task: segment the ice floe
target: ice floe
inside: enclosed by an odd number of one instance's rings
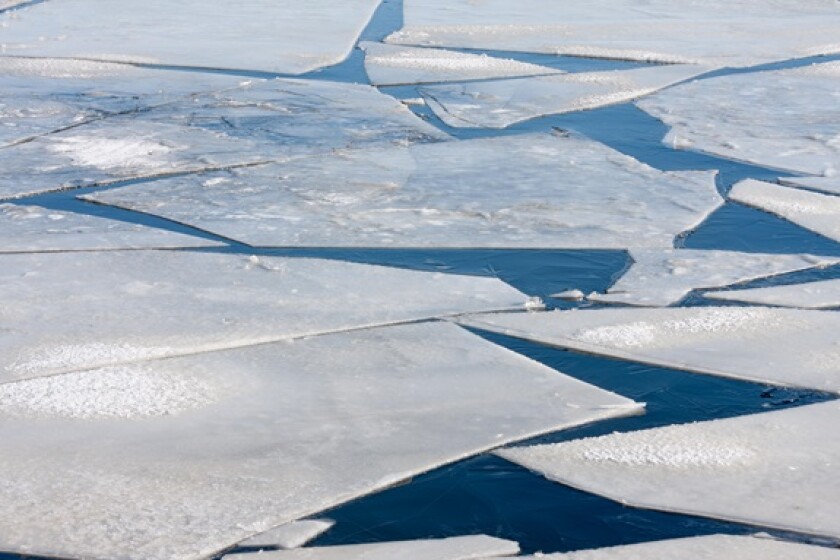
[[[274,547],[282,549],[294,549],[302,546],[327,531],[334,526],[335,522],[329,519],[298,520],[284,524],[240,542],[238,546],[243,547]]]
[[[310,0],[302,3],[280,4],[267,0],[244,0],[233,9],[227,4],[209,4],[200,0],[183,0],[175,3],[164,0],[104,2],[96,0],[71,0],[58,2],[37,2],[27,8],[0,15],[0,36],[5,54],[71,58],[198,67],[241,69],[297,74],[338,63],[346,57],[379,4],[379,0]]]
[[[519,314],[493,314],[461,319],[462,324],[539,342],[591,353],[714,375],[765,383],[805,387],[840,393],[840,340],[835,334],[840,331],[840,314],[834,312],[755,307],[693,307],[657,309],[615,309]]]
[[[828,238],[840,242],[840,197],[791,188],[756,180],[744,180],[734,186],[727,197],[732,200],[771,213]]]
[[[794,69],[736,74],[685,83],[636,102],[638,106],[671,127],[663,142],[674,147],[695,150],[771,168],[790,170],[808,175],[831,176],[840,170],[840,62],[831,62]]]
[[[428,104],[445,123],[453,127],[503,128],[522,121],[546,115],[578,111],[629,101],[706,72],[708,68],[695,65],[665,65],[625,70],[574,73],[555,76],[544,76],[425,87],[421,90]]]
[[[427,83],[538,75],[559,74],[564,72],[549,67],[481,54],[474,54],[442,49],[407,47],[371,42],[363,42],[359,45],[365,52],[365,69],[371,82],[377,86]]]
[[[666,250],[641,250],[631,249],[630,254],[634,262],[629,270],[604,294],[593,294],[588,297],[591,301],[646,306],[667,306],[678,302],[695,289],[722,287],[755,279],[816,267],[824,267],[840,262],[840,258],[805,255],[762,254],[709,250],[672,249]]]
[[[713,299],[745,302],[754,304],[815,309],[820,309],[840,307],[840,279],[829,280],[797,284],[735,290],[710,292],[705,293],[704,297]]]
[[[0,254],[0,382],[131,362],[152,358],[287,339],[332,331],[424,319],[467,312],[523,306],[528,297],[498,280],[420,272],[334,261],[165,251],[94,252],[90,253]]]
[[[558,444],[508,449],[498,454],[552,479],[632,506],[699,515],[835,538],[840,537],[840,518],[836,514],[836,505],[840,497],[840,483],[835,473],[840,458],[840,440],[834,436],[833,428],[840,419],[840,404],[835,401],[767,413],[590,438]]]
[[[594,421],[639,413],[642,406],[577,380],[486,341],[448,323],[434,322],[356,331],[125,365],[112,380],[113,368],[4,384],[0,412],[0,550],[39,555],[92,558],[189,559],[211,556],[251,536],[399,482],[432,468],[523,438]],[[359,286],[368,280],[350,273],[343,275]],[[121,395],[116,389],[121,379],[133,379]],[[412,297],[403,292],[379,308]],[[96,383],[109,386],[103,391],[88,391]],[[336,305],[325,301],[322,305],[335,315]],[[33,389],[33,382],[51,386],[49,390]],[[304,313],[314,313],[315,305],[303,305]],[[195,328],[188,317],[178,317],[189,328]],[[226,282],[218,291],[228,293],[233,286]],[[162,403],[147,397],[155,391]]]
[[[504,50],[673,63],[698,63],[719,66],[744,66],[840,51],[840,8],[834,0],[779,0],[772,2],[753,0],[733,4],[725,0],[674,3],[667,0],[653,0],[640,4],[633,0],[600,0],[578,3],[535,0],[513,3],[502,0],[405,0],[404,28],[389,36],[385,41],[396,44]]]
[[[801,187],[812,190],[820,191],[829,194],[840,195],[840,174],[828,177],[785,177],[780,179],[781,183],[792,186]]]
[[[548,134],[529,134],[514,136],[340,152],[278,164],[189,177],[180,177],[91,194],[86,199],[159,215],[253,245],[270,246],[509,247],[620,248],[631,246],[672,247],[675,236],[698,225],[722,203],[714,183],[714,172],[661,172],[589,139]]]

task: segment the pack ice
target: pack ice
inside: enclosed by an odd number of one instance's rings
[[[833,176],[840,168],[840,62],[830,62],[794,69],[736,74],[682,84],[639,101],[638,106],[671,127],[663,142],[678,148],[695,150],[766,167],[788,170],[808,175]]]
[[[134,251],[127,252],[0,255],[0,309],[0,382],[147,359],[286,339],[336,331],[492,309],[523,307],[526,296],[498,280],[420,272],[331,261],[184,252]]]
[[[389,36],[386,41],[394,44],[503,50],[668,63],[695,63],[713,66],[748,66],[794,58],[840,52],[840,8],[834,0],[778,0],[771,2],[748,0],[734,4],[725,0],[677,3],[666,0],[650,0],[641,4],[634,0],[598,0],[586,2],[558,2],[551,0],[526,0],[514,3],[503,0],[405,0],[404,28]]]
[[[708,68],[695,65],[665,65],[638,69],[601,72],[585,72],[561,75],[485,81],[452,85],[425,86],[421,91],[428,104],[439,118],[452,127],[504,128],[519,122],[546,115],[579,111],[629,101],[706,72]]]
[[[209,4],[200,0],[183,0],[175,3],[164,0],[105,2],[94,0],[68,0],[59,2],[40,2],[8,14],[0,14],[0,37],[6,54],[45,57],[55,57],[214,68],[240,69],[299,74],[338,63],[346,57],[379,4],[378,0],[311,0],[300,3],[278,3],[267,0],[243,0],[234,7],[227,4]]]
[[[840,341],[835,334],[840,331],[840,314],[835,312],[753,307],[693,307],[657,309],[614,309],[526,314],[492,314],[460,319],[464,325],[543,343],[597,354],[690,371],[763,383],[804,387],[840,393]]]
[[[0,550],[62,557],[150,559],[191,559],[211,556],[255,534],[399,482],[433,468],[525,437],[603,419],[639,413],[642,406],[564,375],[446,323],[434,322],[355,331],[12,382],[0,386]],[[366,284],[365,279],[349,274],[356,284]]]
[[[822,281],[748,289],[708,292],[703,295],[707,298],[721,300],[746,302],[753,304],[816,309],[840,307],[840,278]]]
[[[278,164],[191,177],[180,177],[87,195],[86,199],[159,215],[253,245],[268,246],[505,247],[620,248],[630,246],[671,247],[675,236],[700,224],[721,202],[711,172],[661,172],[589,139],[545,134],[524,135],[340,152]]]
[[[505,449],[499,455],[558,482],[637,507],[684,513],[837,538],[840,534],[840,518],[836,514],[836,505],[840,495],[840,483],[836,475],[836,465],[840,458],[840,441],[834,436],[833,428],[840,419],[840,404],[834,401],[774,412],[583,439],[559,444]]]
[[[783,255],[707,250],[676,249],[654,250],[631,249],[632,267],[604,294],[592,294],[588,297],[591,301],[646,306],[667,306],[678,302],[695,289],[720,287],[765,277],[816,267],[824,267],[840,262],[839,257],[820,257],[809,255]]]

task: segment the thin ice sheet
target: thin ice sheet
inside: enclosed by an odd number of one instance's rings
[[[820,191],[827,194],[840,195],[840,174],[827,177],[788,177],[780,178],[779,181],[783,184],[798,187],[803,187],[810,190]]]
[[[274,547],[282,549],[292,549],[299,548],[327,531],[334,526],[335,522],[327,519],[315,519],[295,521],[284,524],[249,538],[239,543],[238,547],[258,548],[263,547]]]
[[[745,302],[752,304],[813,309],[840,308],[840,278],[822,281],[748,289],[708,292],[703,296],[710,299]]]

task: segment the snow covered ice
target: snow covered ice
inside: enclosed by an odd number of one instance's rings
[[[840,308],[840,278],[822,281],[747,289],[710,292],[705,293],[704,297],[712,299],[745,302],[753,304],[814,309],[833,308]]]
[[[221,173],[174,178],[86,195],[86,199],[162,216],[256,246],[403,247],[544,247],[577,248],[672,247],[675,236],[698,225],[722,203],[711,172],[661,172],[589,139],[545,134],[527,135],[336,152],[272,166],[261,166]]]
[[[238,546],[245,547],[275,547],[283,549],[294,549],[302,546],[327,531],[334,526],[335,522],[327,519],[315,519],[295,521],[279,526],[240,542]]]
[[[840,418],[840,403],[835,401],[754,415],[589,438],[558,444],[507,449],[498,453],[503,457],[544,475],[550,479],[589,492],[593,492],[631,506],[698,515],[834,538],[840,537],[840,518],[836,514],[836,505],[840,495],[840,481],[836,475],[836,466],[840,458],[840,443],[833,430]]]
[[[435,467],[529,436],[600,420],[639,413],[642,406],[572,378],[488,342],[449,323],[433,322],[325,335],[292,342],[280,342],[2,384],[0,398],[0,550],[83,558],[193,559],[208,556],[256,534],[398,482]],[[86,388],[107,385],[115,374],[134,381],[123,390],[90,391]],[[359,285],[367,282],[349,272],[345,275]],[[49,390],[36,390],[34,384],[49,385]]]

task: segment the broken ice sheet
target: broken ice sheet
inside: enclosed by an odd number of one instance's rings
[[[840,314],[834,312],[755,307],[693,307],[689,308],[644,309],[635,308],[520,314],[493,314],[462,318],[460,322],[467,326],[594,354],[619,358],[695,372],[763,383],[812,388],[825,391],[840,392],[840,341],[836,334],[840,329]]]
[[[780,182],[787,185],[799,187],[803,187],[807,189],[819,191],[829,194],[840,195],[840,175],[835,175],[828,177],[789,177],[781,178]]]
[[[836,475],[836,466],[840,460],[840,441],[833,431],[840,419],[840,403],[833,401],[781,411],[583,439],[566,443],[503,450],[498,455],[545,475],[549,479],[637,507],[691,514],[836,538],[840,536],[840,518],[837,514],[837,504],[840,499],[840,481]]]
[[[440,49],[407,47],[371,42],[363,42],[359,45],[365,52],[365,69],[372,83],[377,86],[442,82],[534,75],[559,74],[564,72],[553,68],[480,54],[474,54]]]
[[[840,307],[840,278],[822,281],[747,289],[710,292],[703,294],[706,298],[721,300],[744,302],[754,304],[815,309],[822,309]]]
[[[771,538],[724,535],[711,535],[707,536],[675,539],[555,554],[539,554],[535,556],[520,557],[521,560],[673,560],[681,558],[696,560],[840,560],[840,550],[830,548],[776,540]]]
[[[159,357],[301,337],[319,333],[493,309],[522,308],[527,296],[496,279],[457,276],[321,260],[157,251],[18,254],[0,255],[0,382]]]
[[[150,177],[327,153],[332,150],[375,145],[397,145],[450,139],[447,135],[420,119],[394,98],[380,93],[372,86],[329,82],[280,79],[248,82],[240,87],[196,96],[140,113],[110,117],[0,150],[0,197],[15,197],[82,185],[94,185],[141,177]]]
[[[727,197],[734,201],[771,213],[828,238],[840,242],[840,197],[811,192],[755,180],[744,180],[735,185]]]
[[[706,72],[708,68],[695,65],[663,65],[636,69],[601,72],[590,72],[489,81],[462,84],[429,86],[420,89],[428,104],[439,118],[452,127],[504,128],[519,122],[546,115],[578,111],[629,101]]]
[[[306,2],[278,4],[269,0],[245,0],[232,9],[227,4],[212,4],[199,0],[183,0],[174,3],[164,0],[125,0],[117,3],[94,0],[64,0],[60,2],[38,2],[27,8],[0,15],[0,34],[5,54],[46,57],[56,57],[200,67],[254,70],[298,74],[340,62],[349,54],[355,41],[379,4],[379,0],[310,0]]]
[[[594,294],[589,296],[590,301],[646,306],[667,306],[678,302],[694,289],[722,287],[755,279],[816,267],[824,267],[840,262],[840,257],[819,257],[805,254],[789,255],[731,252],[727,251],[675,249],[659,250],[646,250],[630,249],[630,255],[634,262],[629,270],[604,294]]]
[[[486,341],[449,323],[433,322],[342,333],[0,384],[0,550],[65,557],[161,559],[189,559],[210,556],[255,534],[389,486],[433,468],[522,438],[595,421],[640,413],[642,406],[577,380]],[[378,304],[370,297],[368,307],[394,307],[395,298]],[[368,279],[346,272],[355,285],[366,285]],[[332,315],[338,312],[336,302],[323,302]],[[404,298],[406,285],[393,278],[389,286],[399,286]],[[118,378],[130,381],[127,389],[119,390]],[[229,293],[232,285],[224,282],[219,291]],[[316,308],[303,304],[308,314]]]
[[[714,66],[745,66],[840,51],[840,8],[834,0],[748,0],[733,4],[725,0],[674,3],[668,0],[653,0],[640,4],[634,0],[599,0],[573,3],[548,0],[529,0],[513,3],[503,0],[405,0],[404,28],[385,39],[395,44],[504,50],[673,63],[696,63]]]
[[[281,525],[240,542],[238,547],[275,547],[283,549],[292,549],[300,547],[327,531],[334,526],[335,522],[327,519],[316,519],[295,521]]]
[[[379,542],[375,543],[337,546],[308,548],[289,551],[263,552],[259,560],[438,560],[472,560],[482,558],[508,557],[519,552],[519,545],[515,542],[483,535],[471,535],[451,538],[407,541]],[[253,558],[251,554],[233,554],[224,556],[224,560],[247,560]]]
[[[92,194],[83,198],[162,216],[253,245],[268,246],[505,247],[622,248],[629,246],[672,247],[674,236],[697,225],[721,204],[712,172],[661,172],[589,139],[545,134],[524,135],[340,152],[286,163],[190,177],[179,177]]]
[[[158,248],[203,247],[223,245],[215,241],[146,226],[76,213],[53,210],[31,205],[0,204],[0,253],[47,251],[61,251]]]
[[[682,84],[639,101],[638,106],[671,127],[663,142],[677,148],[690,149],[767,167],[820,176],[831,176],[840,170],[840,62],[830,62],[793,69],[735,74]]]

